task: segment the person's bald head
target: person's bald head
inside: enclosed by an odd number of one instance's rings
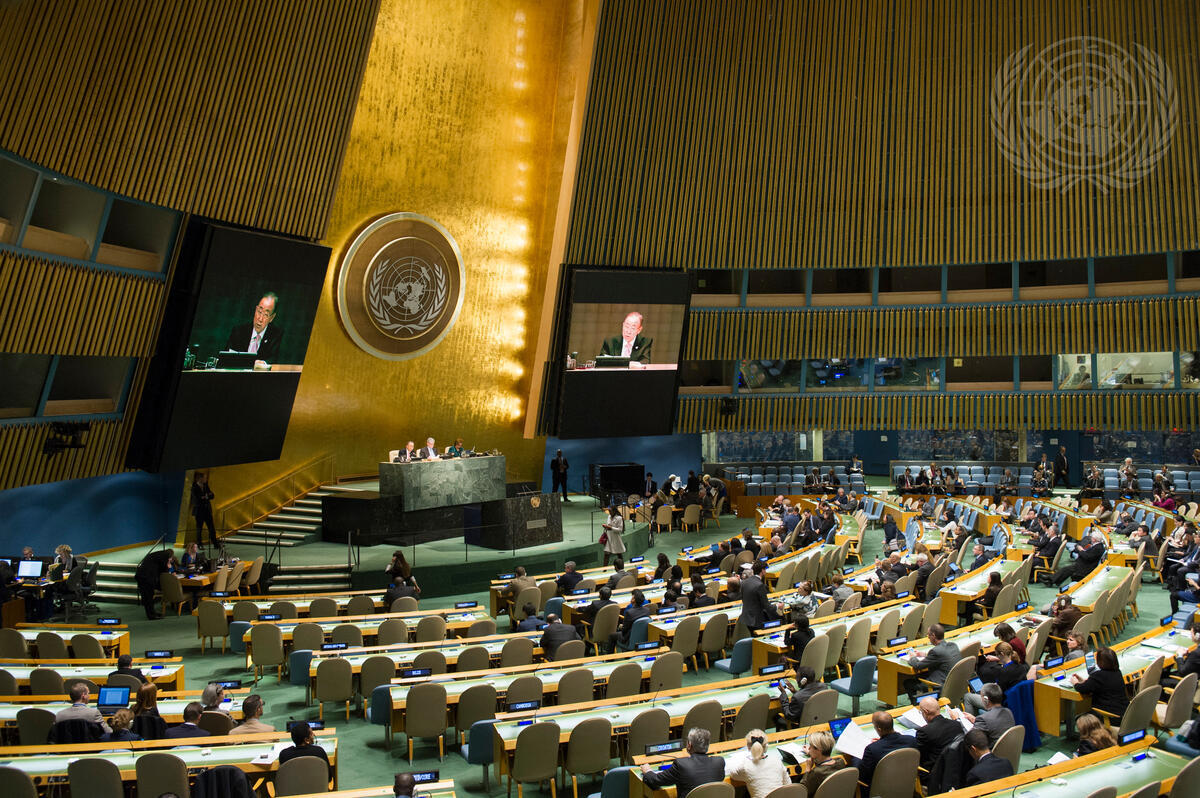
[[[918,708],[924,718],[929,721],[939,714],[940,707],[937,699],[931,696],[927,696],[919,701]]]
[[[884,736],[893,732],[893,717],[889,713],[882,711],[877,711],[872,716],[872,722],[876,731],[880,736]]]

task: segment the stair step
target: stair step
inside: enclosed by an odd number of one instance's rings
[[[284,540],[303,541],[307,541],[311,540],[314,533],[295,531],[273,528],[263,528],[256,525],[249,528],[240,530],[235,534],[273,541],[277,539]]]
[[[303,517],[315,517],[320,518],[322,514],[322,509],[319,503],[315,506],[297,503],[285,508],[285,512]]]
[[[349,575],[335,572],[328,572],[308,574],[286,574],[281,572],[276,574],[273,578],[272,582],[288,583],[292,582],[301,583],[332,579],[349,581]]]
[[[96,581],[97,587],[101,588],[122,590],[131,593],[137,593],[138,591],[136,584],[134,584],[109,578],[105,578],[103,574],[98,573]]]
[[[256,528],[275,529],[289,531],[314,532],[318,530],[320,525],[309,522],[309,519],[305,519],[301,522],[285,521],[277,521],[272,519],[270,520],[255,522],[252,526]]]
[[[136,593],[128,594],[97,590],[91,597],[92,601],[100,601],[116,603],[139,603],[140,599]]]
[[[275,523],[293,523],[298,525],[311,526],[319,526],[321,518],[310,514],[299,513],[293,512],[292,508],[285,508],[271,515],[264,521]]]
[[[100,561],[98,567],[98,572],[111,571],[117,570],[122,571],[135,572],[137,567],[137,563],[114,562]]]
[[[364,490],[364,488],[352,487],[345,485],[326,485],[315,491],[310,492],[308,495],[329,495],[330,493],[345,492],[358,492]]]
[[[311,565],[288,565],[281,568],[279,574],[289,574],[301,572],[317,572],[326,573],[335,572],[349,574],[350,570],[349,566],[338,564],[315,564]]]
[[[286,585],[275,584],[274,579],[268,589],[268,593],[279,594],[319,592],[327,592],[347,589],[351,586],[349,582],[334,582],[318,583],[299,585]]]
[[[265,543],[262,538],[245,537],[238,535],[234,535],[223,539],[226,544],[261,546]],[[277,544],[282,548],[290,548],[301,545],[307,541],[299,540],[280,539]],[[269,544],[273,546],[277,543],[270,539]]]

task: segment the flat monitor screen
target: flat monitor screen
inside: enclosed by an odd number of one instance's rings
[[[40,578],[42,574],[43,562],[39,560],[24,560],[19,562],[17,570],[17,577],[25,579]]]
[[[557,433],[560,438],[609,437],[671,434],[673,428],[681,349],[690,302],[689,278],[685,272],[634,269],[610,270],[575,267],[569,270],[569,288],[561,314],[558,352],[554,353],[561,377]]]
[[[129,701],[130,691],[130,687],[99,687],[98,706],[105,707],[123,707],[128,705]]]

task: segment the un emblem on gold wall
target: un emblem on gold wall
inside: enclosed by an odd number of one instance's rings
[[[433,349],[451,329],[461,310],[464,293],[464,268],[460,250],[448,231],[435,221],[418,214],[396,212],[374,219],[358,232],[342,256],[337,277],[337,304],[339,319],[348,336],[363,350],[379,358],[397,360],[415,357]]]

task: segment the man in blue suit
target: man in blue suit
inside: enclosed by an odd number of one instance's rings
[[[975,763],[966,776],[963,787],[967,787],[1009,777],[1014,774],[1012,764],[1006,759],[998,757],[991,753],[991,749],[987,734],[977,728],[968,732],[964,737],[964,743],[967,747]]]

